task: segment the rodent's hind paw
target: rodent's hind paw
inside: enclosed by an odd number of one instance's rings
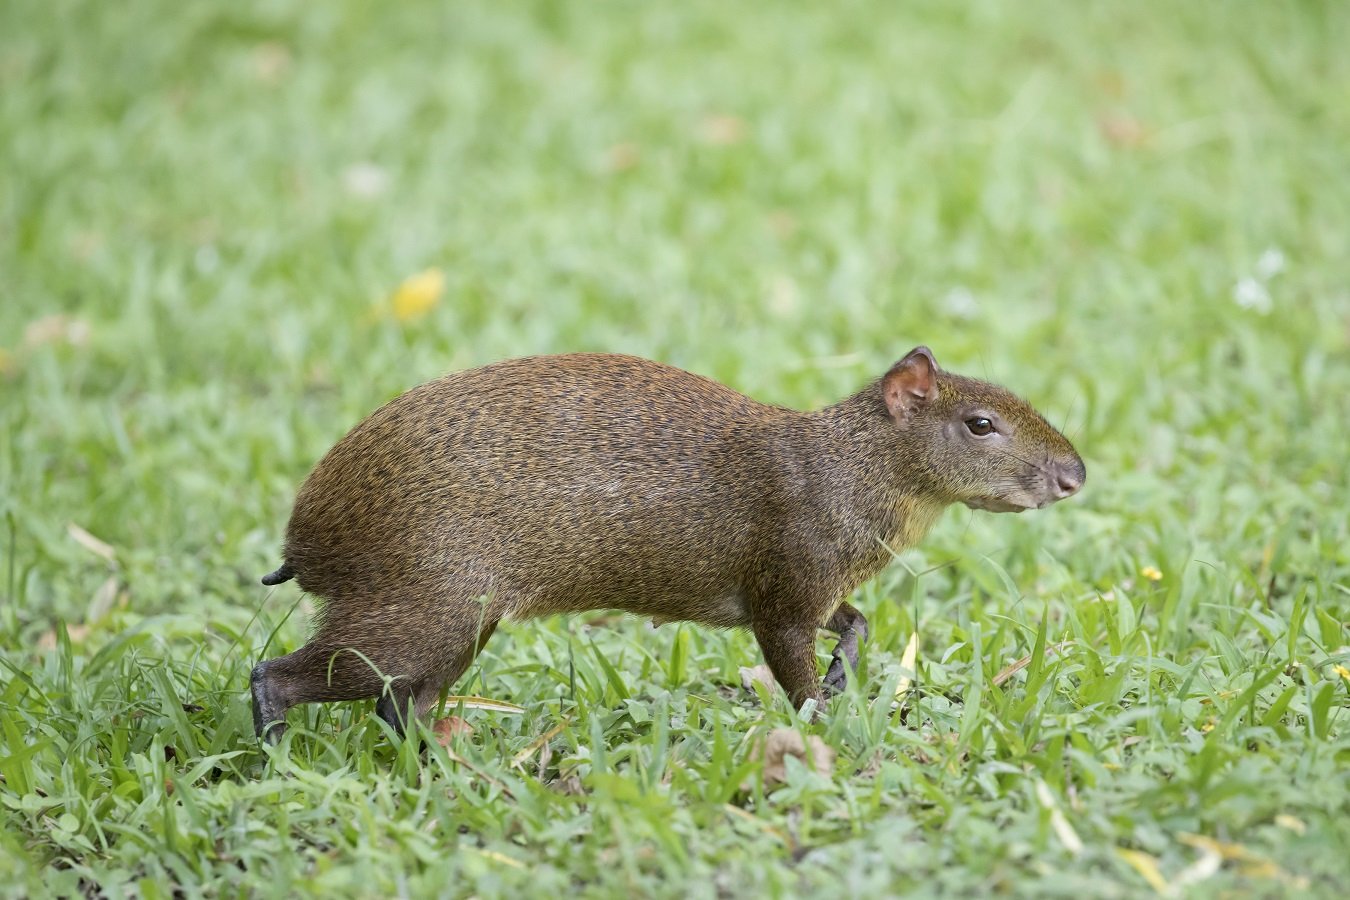
[[[835,656],[826,672],[822,685],[824,692],[828,695],[838,694],[843,691],[847,683],[847,672],[842,658]]]

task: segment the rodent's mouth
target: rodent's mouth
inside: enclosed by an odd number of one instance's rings
[[[989,497],[984,497],[963,501],[968,508],[1000,513],[1007,512],[1018,513],[1030,509],[1040,507],[1014,503],[999,498]]]

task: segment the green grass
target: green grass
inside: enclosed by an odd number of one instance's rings
[[[0,892],[129,895],[881,895],[903,893],[1140,896],[1160,876],[1180,895],[1341,895],[1350,889],[1350,675],[1350,487],[1350,54],[1350,9],[1327,3],[507,4],[15,2],[0,5],[0,715]],[[304,642],[307,610],[293,585],[265,590],[295,488],[320,454],[380,401],[441,372],[528,353],[590,349],[639,353],[713,376],[763,400],[810,407],[850,391],[921,341],[949,368],[1002,381],[1030,398],[1077,442],[1090,471],[1082,497],[1037,514],[999,517],[957,510],[855,599],[873,624],[857,684],[814,726],[740,688],[737,668],[760,661],[749,635],[581,616],[504,627],[458,690],[520,703],[525,714],[463,713],[476,730],[447,750],[392,740],[367,703],[306,709],[276,753],[253,742],[245,684],[252,664]],[[839,755],[829,778],[794,765],[786,785],[764,785],[750,751],[755,731],[782,725],[819,734]],[[441,303],[406,323],[380,310],[404,278],[431,267],[446,274]],[[905,642],[918,629],[917,688],[892,710]],[[110,547],[71,537],[72,523]]]

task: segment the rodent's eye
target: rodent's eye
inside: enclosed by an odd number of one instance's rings
[[[996,430],[991,420],[985,417],[977,417],[967,419],[965,423],[970,433],[976,436],[986,436],[993,433]]]

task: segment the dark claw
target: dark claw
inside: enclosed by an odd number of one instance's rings
[[[258,738],[270,744],[277,744],[285,730],[285,710],[272,695],[272,684],[267,675],[267,661],[256,666],[251,673],[250,684],[255,732]]]
[[[847,682],[847,672],[842,658],[836,654],[827,670],[822,687],[827,694],[836,694],[843,691]]]
[[[856,669],[859,654],[860,630],[865,634],[865,625],[860,629],[850,626],[843,630],[833,652],[833,659],[825,676],[823,687],[826,692],[835,693],[841,692],[847,684],[847,670],[843,661],[847,659],[849,667]]]

